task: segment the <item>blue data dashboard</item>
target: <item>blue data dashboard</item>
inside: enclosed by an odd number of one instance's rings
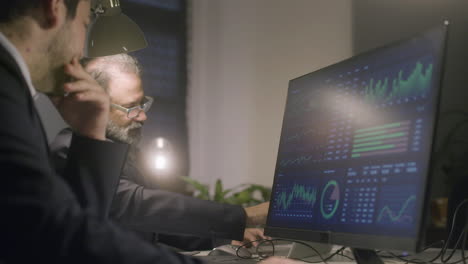
[[[439,95],[440,72],[442,67],[442,31],[434,30],[405,41],[372,51],[300,77],[290,81],[278,153],[268,225],[275,227],[379,235],[414,236],[418,230],[425,191]]]

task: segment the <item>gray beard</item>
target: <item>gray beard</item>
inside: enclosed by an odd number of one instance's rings
[[[112,140],[121,142],[129,144],[133,146],[137,146],[141,139],[141,129],[143,125],[138,122],[132,122],[128,127],[122,127],[116,124],[111,120],[109,119],[106,129],[106,137]]]

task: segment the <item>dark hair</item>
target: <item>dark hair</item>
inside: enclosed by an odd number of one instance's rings
[[[31,9],[40,7],[43,3],[44,0],[8,0],[6,1],[2,1],[0,11],[0,23],[4,23],[9,22],[18,17],[25,15],[26,12]],[[72,19],[76,16],[77,5],[80,0],[64,0],[64,3],[67,9],[67,18]]]

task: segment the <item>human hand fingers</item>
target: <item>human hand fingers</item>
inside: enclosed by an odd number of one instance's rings
[[[268,237],[264,236],[264,229],[262,228],[247,228],[246,231],[247,232],[251,235],[255,237],[257,239],[265,239]]]
[[[83,103],[89,103],[93,104],[96,108],[101,108],[101,110],[107,110],[107,108],[109,108],[108,98],[105,94],[91,90],[87,90],[77,93],[72,93],[61,100],[62,103],[68,102]]]
[[[86,72],[80,63],[78,59],[79,58],[74,57],[70,63],[66,64],[64,69],[66,74],[73,78],[77,80],[84,80],[95,81],[93,77],[88,73]]]
[[[72,81],[68,82],[64,84],[64,89],[65,93],[70,94],[72,98],[84,100],[88,97],[88,100],[103,104],[104,107],[109,107],[109,102],[108,104],[109,99],[107,94],[104,90],[91,75],[86,72],[82,67],[77,58],[73,58],[70,64],[65,65],[65,71],[71,78],[72,76]],[[94,91],[93,97],[85,96],[80,94],[89,91]]]
[[[263,229],[259,228],[246,228],[244,232],[244,238],[243,242],[245,243],[247,247],[254,246],[258,246],[259,242],[258,240],[266,239],[265,235],[264,237]]]
[[[249,232],[247,228],[246,231],[244,233],[243,241],[232,240],[231,243],[232,244],[238,246],[243,246],[247,247],[256,246],[258,245],[258,242],[252,242],[259,239],[261,239],[262,238],[255,233],[255,232],[250,231]]]
[[[75,94],[70,94],[60,99],[54,99],[57,109],[67,124],[77,133],[83,136],[100,140],[105,140],[105,134],[108,117],[109,107],[104,103],[97,103],[96,100],[106,100],[104,99],[95,99],[101,95],[96,95],[96,91],[88,91]]]
[[[76,58],[67,68],[73,80],[63,85],[66,96],[51,98],[64,119],[78,134],[92,138],[103,140],[105,139],[105,130],[108,120],[108,114],[110,110],[110,99],[108,95],[93,78],[82,70],[81,66],[77,65]],[[76,70],[75,75],[73,70]]]
[[[69,94],[73,93],[77,93],[89,91],[93,91],[106,97],[107,97],[107,94],[101,87],[97,82],[95,82],[87,80],[78,80],[64,84],[64,91]]]
[[[232,240],[231,243],[232,245],[241,246],[243,245],[243,242],[235,240]]]

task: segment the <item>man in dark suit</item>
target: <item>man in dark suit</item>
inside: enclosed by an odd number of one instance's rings
[[[247,221],[253,225],[264,224],[268,208],[266,203],[255,207],[245,208],[238,206],[218,203],[202,200],[153,187],[145,177],[142,171],[142,159],[138,157],[140,153],[137,146],[141,135],[141,129],[146,118],[145,112],[149,110],[153,99],[144,95],[140,74],[141,70],[136,59],[126,54],[115,55],[85,60],[85,70],[92,75],[109,94],[111,99],[111,111],[106,136],[113,141],[131,144],[130,153],[124,168],[111,209],[111,216],[124,226],[132,230],[137,231],[148,240],[155,242],[161,242],[176,247],[188,250],[213,248],[217,243],[227,243],[231,240],[252,241],[264,237],[261,229],[249,228],[245,229]],[[61,132],[51,146],[59,171],[63,170],[71,140],[71,131],[68,129]],[[223,241],[218,238],[230,239]],[[202,239],[193,236],[202,237]]]
[[[2,173],[2,183],[0,193],[0,206],[2,213],[0,220],[0,263],[28,263],[32,262],[47,263],[198,263],[199,261],[159,248],[154,248],[131,234],[123,231],[111,223],[106,216],[125,156],[127,147],[121,144],[106,142],[105,131],[109,113],[109,98],[99,85],[84,71],[78,62],[83,50],[86,28],[89,23],[90,0],[16,0],[2,2],[0,13],[0,133],[0,166]],[[63,178],[56,175],[49,159],[49,152],[41,121],[32,102],[37,89],[50,95],[55,95],[54,100],[61,115],[74,131],[68,159]],[[66,77],[71,77],[69,82],[65,82]]]

